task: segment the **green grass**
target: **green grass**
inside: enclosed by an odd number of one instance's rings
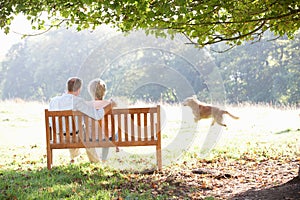
[[[121,153],[115,153],[113,147],[110,151],[109,159],[106,163],[92,164],[88,162],[87,156],[83,153],[76,164],[69,164],[68,150],[54,150],[54,167],[50,172],[46,167],[45,132],[44,127],[44,109],[48,105],[36,102],[4,101],[0,103],[0,199],[116,199],[120,196],[124,199],[154,199],[166,199],[171,197],[166,193],[155,193],[154,186],[147,182],[143,182],[143,175],[133,173],[155,167],[155,149],[150,147],[121,148]],[[299,158],[299,146],[300,126],[299,109],[291,107],[287,108],[276,108],[264,105],[250,105],[228,106],[228,110],[239,116],[240,120],[224,119],[229,128],[223,129],[213,148],[203,157],[201,146],[205,137],[209,134],[210,120],[204,120],[195,125],[189,109],[178,106],[163,105],[162,139],[164,168],[172,168],[185,161],[222,159],[227,160],[245,160],[245,162],[253,160],[260,161],[271,159],[294,160]],[[167,184],[160,187],[174,187]],[[215,199],[208,195],[206,199]]]
[[[46,169],[27,168],[22,167],[16,170],[1,170],[0,174],[1,180],[0,186],[1,190],[0,195],[0,199],[84,199],[110,199],[110,197],[115,196],[114,191],[114,187],[119,185],[125,179],[122,179],[122,175],[118,172],[85,163],[80,165],[74,165],[55,167],[50,171]]]

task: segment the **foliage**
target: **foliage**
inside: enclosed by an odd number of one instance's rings
[[[240,44],[244,40],[259,40],[263,34],[268,30],[272,31],[275,35],[283,36],[285,34],[292,38],[293,34],[299,29],[300,25],[299,14],[300,10],[299,5],[297,0],[287,0],[283,1],[271,0],[258,1],[246,0],[241,1],[235,0],[226,1],[212,0],[185,1],[179,0],[168,1],[164,0],[148,0],[138,1],[126,0],[118,1],[104,0],[100,1],[80,0],[72,0],[67,2],[47,0],[43,1],[31,0],[22,1],[13,0],[9,1],[2,1],[0,4],[1,9],[0,14],[0,28],[3,29],[8,33],[10,24],[16,14],[23,13],[32,23],[33,29],[46,29],[46,22],[50,20],[52,27],[60,26],[64,21],[67,27],[75,25],[77,30],[94,28],[102,24],[112,24],[116,27],[125,32],[139,29],[143,29],[158,36],[166,36],[164,30],[168,30],[168,34],[182,33],[201,46],[220,42],[224,41],[233,44]]]
[[[247,101],[256,102],[269,102],[283,104],[299,104],[300,93],[299,88],[300,84],[299,75],[299,64],[296,64],[295,61],[299,63],[299,51],[295,50],[299,48],[299,34],[296,36],[294,41],[290,41],[285,38],[281,38],[271,42],[266,40],[263,40],[258,43],[241,45],[232,50],[215,56],[217,65],[222,72],[227,93],[227,97],[230,102],[242,102]],[[227,59],[229,57],[232,59]]]
[[[100,29],[92,33],[85,31],[77,33],[71,30],[62,30],[52,31],[37,38],[33,37],[24,39],[24,43],[17,44],[11,48],[0,68],[1,73],[0,94],[2,99],[20,98],[34,100],[46,100],[64,91],[66,79],[70,76],[80,76],[84,81],[84,89],[82,94],[86,99],[90,98],[85,88],[90,80],[96,77],[100,77],[105,80],[108,86],[107,98],[120,96],[129,98],[133,101],[142,100],[150,102],[162,101],[172,103],[178,102],[192,94],[187,92],[187,84],[202,101],[210,101],[210,95],[204,75],[200,70],[191,65],[188,58],[197,56],[200,61],[207,56],[197,48],[183,44],[182,40],[170,47],[169,40],[154,39],[144,34],[132,33],[126,36],[122,35],[111,37],[111,30]],[[222,76],[228,102],[240,103],[245,101],[256,102],[265,102],[277,104],[299,104],[300,95],[299,48],[299,33],[293,41],[283,37],[274,41],[267,41],[272,37],[271,33],[266,39],[258,43],[246,43],[221,54],[210,50],[211,57]],[[218,44],[209,48],[217,51],[224,49],[224,44]],[[159,43],[161,47],[155,49],[153,43]],[[137,48],[135,44],[141,44],[142,48]],[[201,68],[203,64],[200,63],[197,67]]]
[[[93,44],[97,37],[85,37],[81,34],[74,34],[69,31],[59,31],[50,32],[42,37],[34,38],[31,40],[25,39],[24,43],[20,43],[13,46],[7,54],[8,59],[2,63],[3,67],[2,68],[4,78],[2,82],[3,88],[2,94],[4,98],[13,98],[17,97],[25,99],[46,100],[50,97],[58,94],[64,92],[65,88],[65,82],[69,76],[76,76],[78,69],[78,63],[86,57],[90,52]]]
[[[0,1],[0,28],[9,33],[10,24],[16,15],[21,14],[25,15],[32,24],[33,29],[46,31],[54,27],[70,27],[75,26],[76,30],[95,29],[103,24],[109,24],[125,32],[141,29],[145,30],[147,34],[153,34],[160,37],[169,37],[174,38],[179,32],[187,37],[189,43],[203,46],[207,46],[224,42],[231,45],[241,45],[243,41],[261,41],[263,35],[269,37],[269,31],[273,33],[272,37],[283,36],[294,38],[300,26],[298,1],[294,0],[279,1],[275,0],[253,1],[247,0],[239,1],[235,0],[227,1],[211,0],[187,1],[173,0],[175,1],[155,0],[134,1],[130,0],[114,1],[106,0],[100,1],[80,0],[74,0],[66,2],[48,0],[44,1],[29,0],[23,1]],[[286,104],[291,103],[299,103],[299,91],[298,48],[297,37],[295,44],[284,39],[267,44],[255,45],[251,47],[247,44],[233,52],[227,53],[222,56],[215,56],[219,67],[224,74],[225,85],[230,102],[250,101],[257,102],[263,101]],[[18,97],[29,99],[47,99],[56,94],[66,78],[76,71],[73,67],[82,62],[90,52],[91,43],[84,49],[82,44],[89,42],[83,40],[84,34],[77,36],[72,35],[66,40],[64,35],[51,33],[47,36],[50,40],[42,44],[27,42],[13,48],[8,56],[9,60],[0,66],[2,81],[0,85],[2,99]],[[131,94],[134,99],[142,98],[156,101],[162,97],[171,102],[176,102],[175,93],[180,94],[178,88],[170,87],[164,88],[160,87],[145,87],[149,94],[139,93]],[[209,100],[209,95],[202,77],[191,76],[191,84],[196,86],[195,93],[205,100]],[[123,88],[123,95],[128,95],[128,91],[136,85],[136,79],[124,80],[131,84],[131,88]],[[132,69],[131,73],[135,74],[137,65],[143,63],[146,58],[140,58],[136,63],[128,67]],[[168,62],[173,64],[175,70],[181,59],[176,58]],[[191,71],[187,64],[181,68],[189,68],[184,74],[186,78]],[[152,70],[145,70],[135,77],[137,78],[146,73],[150,74]],[[227,56],[237,58],[232,62],[227,59]],[[108,84],[120,84],[112,81],[108,78]],[[32,71],[32,66],[37,67],[36,71]],[[250,48],[251,56],[245,48]],[[174,55],[166,55],[168,60]],[[60,52],[68,52],[68,56]],[[116,77],[123,76],[120,72]],[[90,69],[97,69],[95,65]],[[244,59],[238,60],[242,55]],[[55,83],[50,84],[55,78]],[[138,38],[135,42],[139,42]]]

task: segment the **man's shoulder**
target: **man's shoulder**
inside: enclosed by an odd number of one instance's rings
[[[59,95],[51,98],[50,101],[50,102],[53,101],[63,100],[64,99],[68,99],[72,98],[73,95],[65,94],[61,94],[63,95]]]
[[[51,99],[49,105],[49,109],[52,110],[69,110],[73,108],[73,95],[64,94],[60,96],[56,96]]]
[[[55,96],[51,98],[50,101],[51,103],[51,101],[55,101],[61,98],[63,96]]]

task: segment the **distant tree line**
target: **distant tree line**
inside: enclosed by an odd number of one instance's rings
[[[177,52],[183,51],[182,47],[189,44],[181,43],[177,48],[175,53],[157,49],[137,49],[131,52],[129,48],[126,54],[113,57],[120,46],[120,48],[133,43],[153,42],[145,37],[137,37],[133,40],[124,38],[109,40],[111,32],[103,30],[91,32],[74,32],[70,30],[59,29],[40,36],[26,38],[23,42],[13,46],[7,54],[5,60],[0,63],[0,96],[2,100],[6,99],[19,98],[30,100],[40,100],[47,101],[52,97],[60,93],[64,92],[66,79],[70,76],[79,76],[83,78],[86,87],[87,82],[93,78],[100,77],[106,81],[108,86],[108,96],[123,96],[135,101],[141,99],[145,101],[163,101],[171,103],[178,102],[191,93],[184,91],[187,83],[192,89],[192,93],[196,94],[202,101],[210,101],[210,91],[206,84],[205,77]],[[211,46],[209,52],[215,65],[221,74],[225,90],[226,99],[227,103],[252,102],[264,102],[278,104],[300,104],[300,38],[298,33],[293,41],[283,37],[273,41],[261,41],[257,43],[245,43],[223,53],[215,52],[226,49],[223,43]],[[199,56],[192,46],[186,53]],[[85,87],[81,95],[89,98]],[[166,42],[162,48],[168,48]]]
[[[240,102],[247,101],[256,103],[261,102],[285,104],[300,104],[300,35],[298,34],[293,41],[286,38],[282,38],[272,41],[267,40],[252,44],[248,43],[237,47],[224,53],[214,55],[217,65],[222,72],[225,88],[226,86],[227,99],[231,102]]]

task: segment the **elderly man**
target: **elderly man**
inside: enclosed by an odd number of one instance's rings
[[[72,77],[68,79],[66,84],[67,90],[63,95],[52,98],[49,105],[49,111],[70,110],[76,110],[81,112],[96,120],[102,119],[107,111],[111,109],[114,103],[115,102],[104,101],[100,101],[86,102],[83,98],[79,97],[81,91],[82,85],[82,80],[77,77]],[[93,162],[99,162],[99,159],[96,153],[94,148],[87,148],[86,151],[90,161]],[[73,163],[75,158],[80,155],[79,149],[70,149],[71,164]]]

